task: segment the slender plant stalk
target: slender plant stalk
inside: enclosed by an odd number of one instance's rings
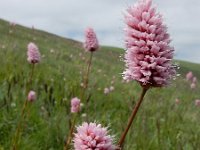
[[[87,68],[86,76],[85,77],[84,88],[87,89],[89,81],[89,74],[92,62],[93,52],[92,53],[91,51],[90,56]]]
[[[64,150],[68,150],[68,147],[71,142],[72,136],[72,135],[74,131],[75,126],[76,118],[77,115],[75,115],[73,119],[73,120],[69,134],[67,138],[66,139],[66,144],[65,142]]]
[[[32,81],[34,72],[34,68],[35,66],[36,65],[32,64],[30,76],[29,80],[29,84],[30,88],[32,85]]]
[[[88,87],[89,79],[89,75],[91,67],[92,62],[93,52],[92,53],[91,51],[90,56],[87,66],[86,73],[83,78],[83,89],[81,93],[80,99],[82,100],[80,101],[83,101],[85,94],[86,91]],[[71,142],[71,141],[73,134],[75,126],[75,122],[76,122],[77,115],[75,115],[73,119],[72,125],[68,136],[66,140],[65,147],[64,145],[64,150],[67,150],[69,145]],[[87,106],[88,100],[86,100],[86,108],[87,110]]]
[[[91,68],[92,62],[93,52],[90,52],[90,56],[88,62],[86,72],[84,75],[83,80],[83,87],[81,92],[81,96],[80,97],[81,101],[84,101],[85,93],[88,87],[89,79],[89,75]],[[87,97],[85,101],[85,107],[87,111],[88,106],[88,102]]]
[[[90,56],[87,67],[87,71],[84,79],[84,86],[82,98],[81,100],[84,99],[85,93],[88,87],[89,79],[89,75],[91,68],[92,62],[93,52],[90,52]],[[86,112],[88,109],[88,105],[90,97],[88,98],[86,98],[85,101],[85,106],[86,110],[85,108]],[[86,120],[88,120],[88,117],[86,117]]]
[[[33,63],[32,65],[30,75],[29,82],[28,80],[29,87],[27,89],[26,93],[29,94],[27,93],[31,90],[33,77],[35,65]],[[27,112],[27,118],[29,118],[30,114],[30,109],[28,109]]]
[[[17,150],[18,140],[19,142],[20,137],[20,133],[22,126],[22,124],[25,118],[25,114],[28,102],[27,98],[24,102],[24,103],[21,113],[20,119],[15,133],[14,137],[12,150]],[[32,81],[34,70],[34,64],[32,64],[30,76],[26,90],[26,92],[27,94],[29,89],[30,91],[30,87],[32,86]]]
[[[13,144],[13,148],[11,149],[16,150],[17,150],[17,146],[20,134],[22,123],[25,117],[25,110],[27,106],[27,102],[29,101],[26,100],[23,106],[20,119],[18,125],[18,126],[16,130]]]
[[[91,52],[90,55],[90,57],[88,61],[86,72],[84,75],[83,80],[83,87],[81,95],[80,99],[81,98],[82,101],[85,95],[86,90],[88,86],[89,80],[89,75],[92,62],[93,52]]]
[[[128,124],[121,137],[118,143],[118,145],[121,149],[122,148],[125,138],[129,130],[129,128],[130,128],[133,121],[138,111],[141,104],[148,89],[148,88],[143,87],[141,95],[138,101],[133,109],[132,113],[129,119]]]

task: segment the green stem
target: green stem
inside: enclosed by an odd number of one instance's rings
[[[21,114],[20,120],[17,127],[14,138],[13,147],[12,149],[15,150],[17,150],[18,141],[20,137],[20,134],[22,123],[25,117],[25,110],[27,106],[27,102],[29,101],[26,100],[23,106],[23,108]]]
[[[32,64],[30,76],[29,80],[29,84],[30,88],[32,85],[32,81],[34,70],[34,66],[36,65]],[[29,90],[30,90],[30,89],[29,88]]]
[[[28,100],[25,100],[21,113],[21,115],[19,121],[14,137],[12,150],[17,150],[18,140],[19,142],[20,137],[20,133],[22,126],[22,124],[25,118],[25,114],[28,102]],[[32,64],[31,71],[29,78],[28,84],[26,88],[26,93],[27,95],[29,91],[31,86],[32,86],[32,81],[34,70],[34,64]]]
[[[91,52],[90,55],[89,60],[87,66],[86,73],[83,79],[83,89],[80,97],[81,101],[83,101],[85,94],[86,90],[88,87],[89,79],[89,75],[91,67],[92,62],[93,52]],[[66,143],[64,147],[64,150],[67,150],[70,143],[71,143],[72,135],[74,131],[76,119],[77,115],[75,115],[73,119],[72,125],[68,136],[66,140]],[[89,101],[86,101],[86,107],[88,102]]]
[[[83,89],[81,95],[80,99],[81,97],[81,101],[84,97],[86,90],[88,86],[89,80],[89,75],[92,62],[93,52],[90,53],[90,58],[89,58],[87,66],[86,73],[83,78]]]
[[[66,137],[66,142],[64,148],[64,150],[68,150],[68,147],[71,142],[72,136],[74,131],[76,119],[77,115],[75,115],[73,119],[73,120],[69,134],[67,138]]]

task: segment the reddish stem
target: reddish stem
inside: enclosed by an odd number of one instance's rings
[[[68,150],[68,146],[71,142],[71,141],[73,134],[75,126],[76,119],[77,115],[75,115],[73,119],[72,125],[68,136],[66,140],[66,143],[64,147],[64,150]]]
[[[118,143],[119,147],[122,148],[125,138],[129,130],[129,128],[130,128],[133,121],[136,115],[141,104],[148,89],[148,88],[143,87],[141,95],[133,110],[128,122],[128,124],[121,137]]]
[[[14,137],[12,150],[17,150],[18,142],[20,138],[20,133],[22,126],[22,124],[25,118],[25,113],[28,102],[28,100],[25,100],[21,113],[20,119],[15,133]],[[31,71],[29,78],[28,85],[26,88],[26,92],[27,94],[29,89],[30,91],[30,87],[32,86],[32,80],[34,72],[34,64],[32,64]]]

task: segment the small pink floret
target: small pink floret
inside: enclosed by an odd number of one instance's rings
[[[191,83],[190,87],[192,88],[190,89],[195,89],[196,88],[196,84],[195,83]]]
[[[198,99],[196,100],[195,101],[195,105],[200,107],[200,100]]]
[[[188,81],[192,81],[193,77],[193,74],[190,70],[186,75],[186,80]]]
[[[175,101],[176,104],[179,104],[180,102],[181,101],[177,98]]]
[[[87,28],[85,32],[85,38],[84,47],[86,51],[88,51],[92,52],[96,51],[99,47],[98,41],[95,33],[93,29],[91,28]]]
[[[76,96],[75,98],[72,98],[71,101],[71,113],[76,113],[80,111],[80,98],[79,100]]]
[[[110,89],[108,88],[104,88],[104,94],[109,94],[110,93]]]
[[[197,77],[193,77],[192,79],[192,83],[197,83]]]
[[[38,48],[35,44],[31,42],[30,44],[29,42],[27,49],[28,49],[27,52],[27,56],[28,58],[27,59],[29,63],[34,64],[39,63],[41,59],[41,56]]]
[[[28,99],[27,97],[28,101],[32,102],[36,100],[36,92],[34,91],[30,91],[28,94]]]

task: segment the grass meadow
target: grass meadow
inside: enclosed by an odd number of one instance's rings
[[[14,136],[23,104],[26,99],[26,88],[31,69],[30,65],[27,61],[27,43],[32,42],[37,44],[40,50],[42,57],[42,62],[36,65],[33,80],[33,88],[37,93],[37,101],[28,104],[28,109],[21,133],[21,137],[19,143],[19,150],[63,150],[64,142],[69,131],[69,121],[72,116],[70,112],[70,100],[74,97],[80,97],[82,87],[81,86],[83,74],[86,68],[86,63],[89,58],[89,54],[84,51],[82,43],[69,39],[64,38],[48,33],[34,29],[24,27],[17,25],[14,27],[10,26],[8,22],[0,19],[0,121],[0,150],[8,150],[11,148],[12,138]],[[195,89],[190,89],[190,84],[186,81],[185,76],[188,71],[192,71],[195,76],[200,80],[200,64],[196,64],[177,60],[174,61],[181,67],[178,71],[179,76],[167,87],[163,88],[154,88],[149,90],[129,132],[126,139],[125,150],[200,150],[200,107],[195,105],[195,99],[200,99],[200,84],[198,83]],[[119,48],[105,46],[101,46],[99,50],[94,53],[90,75],[89,86],[83,101],[83,105],[88,96],[90,99],[87,109],[83,106],[76,124],[78,125],[86,120],[95,121],[109,127],[110,133],[114,135],[117,142],[125,126],[133,107],[137,100],[142,88],[134,81],[127,83],[122,80],[122,73],[124,70],[124,64],[123,60],[124,54],[124,50]],[[104,94],[104,89],[113,86],[114,90],[108,94]],[[178,104],[175,99],[180,99]]]

